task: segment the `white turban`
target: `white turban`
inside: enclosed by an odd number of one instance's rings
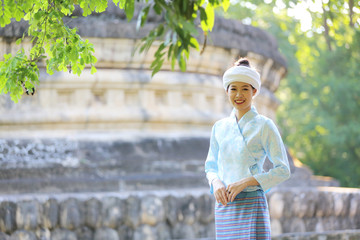
[[[223,76],[223,85],[226,92],[228,87],[231,83],[236,82],[242,82],[250,84],[257,90],[254,96],[252,97],[256,97],[259,94],[261,85],[260,74],[255,70],[249,67],[243,66],[233,66],[226,71]]]

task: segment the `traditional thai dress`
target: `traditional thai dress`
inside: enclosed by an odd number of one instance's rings
[[[253,105],[250,109],[238,122],[234,110],[229,117],[218,121],[214,124],[211,135],[209,151],[205,165],[205,172],[210,185],[210,191],[213,193],[212,181],[217,178],[221,180],[226,186],[245,178],[252,176],[259,182],[260,186],[250,186],[237,195],[234,201],[229,203],[225,206],[220,203],[215,203],[215,215],[216,239],[270,239],[270,222],[267,202],[264,191],[289,178],[290,174],[290,170],[285,148],[279,132],[272,120],[258,113]],[[262,169],[266,156],[273,164],[273,168],[266,172]]]

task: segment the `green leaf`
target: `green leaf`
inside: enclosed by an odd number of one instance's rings
[[[195,49],[199,51],[199,45],[198,41],[194,38],[192,37],[190,40],[190,45],[195,48]]]
[[[120,1],[121,0],[113,0],[113,2],[117,7],[118,5]],[[121,1],[124,2],[124,1],[125,0]],[[121,9],[122,9],[122,8],[121,7]]]
[[[135,6],[135,0],[126,0],[125,7],[125,11],[128,22],[129,21],[131,20],[134,14]]]
[[[164,29],[165,29],[163,24],[161,24],[157,27],[156,32],[156,36],[159,37],[164,33]]]
[[[139,31],[140,27],[143,27],[146,21],[147,17],[148,14],[150,9],[150,5],[142,9],[138,17],[136,28],[137,31]]]
[[[17,41],[16,39],[16,45],[20,45],[22,41],[22,39],[20,37]]]
[[[190,32],[191,35],[196,35],[194,36],[198,35],[198,31],[194,25],[194,24],[183,19],[182,18],[180,22],[183,25],[183,29],[188,32]]]
[[[162,11],[162,9],[160,5],[155,2],[155,6],[154,4],[153,8],[156,13],[156,14],[160,15]]]
[[[7,82],[7,78],[3,76],[0,76],[0,94],[2,94],[4,88]]]
[[[164,60],[157,59],[156,61],[155,59],[156,65],[153,70],[152,73],[152,77],[158,72],[160,71],[161,67],[163,64]]]
[[[227,11],[230,5],[230,0],[222,0],[222,6],[224,10],[224,12],[228,12]]]
[[[209,31],[212,31],[213,25],[214,27],[215,17],[214,8],[211,4],[207,4],[207,5],[205,9],[207,17],[207,19],[206,24]]]
[[[97,72],[97,70],[93,65],[91,68],[91,74],[93,74]]]
[[[181,70],[181,71],[185,72],[186,70],[186,62],[182,54],[180,53],[178,56],[178,63]]]

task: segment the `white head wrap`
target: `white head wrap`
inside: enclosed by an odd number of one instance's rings
[[[231,83],[236,82],[242,82],[250,84],[254,87],[257,91],[253,97],[255,97],[259,94],[261,86],[260,74],[255,70],[249,67],[243,66],[233,66],[226,71],[223,76],[223,85],[226,92],[228,87]]]

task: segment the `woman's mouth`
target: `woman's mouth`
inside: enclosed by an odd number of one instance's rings
[[[246,101],[244,100],[235,100],[234,102],[237,104],[242,104]]]

